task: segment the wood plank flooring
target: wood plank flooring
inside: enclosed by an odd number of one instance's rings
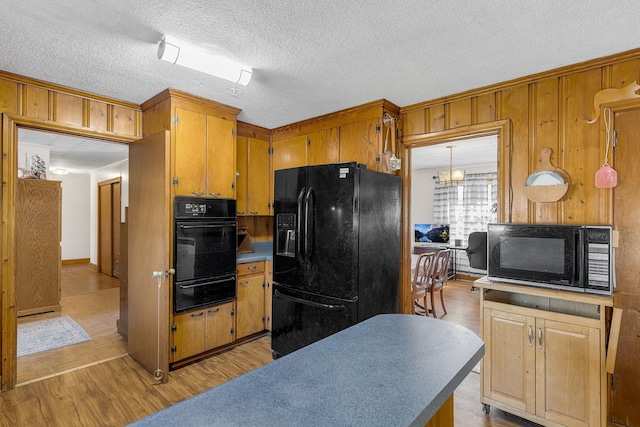
[[[98,425],[123,426],[166,407],[263,365],[271,362],[270,337],[266,336],[168,373],[169,381],[165,384],[159,384],[138,364],[128,355],[118,357],[80,369],[72,367],[69,372],[38,381],[24,381],[12,391],[0,394],[0,426],[91,426]],[[538,425],[492,408],[490,415],[485,415],[479,400],[479,374],[473,371],[455,392],[455,425],[459,427],[513,427]],[[465,326],[477,334],[479,329],[479,298],[470,292],[471,282],[451,281],[445,289],[445,298],[448,314],[440,318]],[[104,328],[115,331],[118,304],[116,299],[107,311],[117,311],[98,320],[94,326],[81,324],[93,338],[91,330],[104,322]],[[81,290],[74,291],[75,296],[85,295],[84,305],[97,304],[88,300],[105,300],[117,288],[95,289],[85,293]],[[114,339],[114,353],[125,353],[126,349],[121,340]],[[85,353],[80,344],[67,348],[78,354]],[[96,312],[101,309],[99,304],[93,309],[87,309],[98,319],[101,315]],[[81,323],[82,314],[73,314],[74,319]]]
[[[119,357],[127,353],[127,343],[117,332],[116,321],[119,316],[119,280],[93,271],[88,265],[62,266],[61,295],[61,311],[28,316],[18,318],[18,324],[43,319],[67,315],[76,321],[91,337],[91,341],[18,358],[17,371],[17,384],[20,385],[96,363],[115,357]]]

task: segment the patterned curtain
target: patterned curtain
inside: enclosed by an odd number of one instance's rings
[[[485,231],[488,223],[497,221],[497,172],[483,173],[467,174],[463,183],[459,185],[449,185],[435,184],[434,199],[434,223],[450,223],[450,242],[453,246],[456,239],[460,239],[462,247],[466,247],[469,234],[475,231]],[[464,251],[453,251],[452,256],[456,256],[457,272],[478,272],[469,267],[468,260]]]

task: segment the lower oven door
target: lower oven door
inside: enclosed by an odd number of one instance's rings
[[[197,282],[191,281],[174,283],[174,313],[211,305],[221,302],[232,300],[236,298],[236,275]]]

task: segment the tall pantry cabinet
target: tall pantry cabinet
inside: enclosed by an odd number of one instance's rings
[[[61,201],[62,191],[60,181],[32,179],[18,179],[16,197],[16,300],[18,316],[30,315],[50,311],[60,311],[61,283]]]
[[[173,278],[170,271],[173,266],[173,200],[176,195],[208,197],[236,198],[236,132],[238,109],[168,88],[143,104],[143,139],[132,143],[130,147],[130,202],[129,215],[132,220],[129,225],[129,281],[128,298],[129,326],[129,353],[158,379],[166,381],[167,377],[164,373],[172,362],[232,340],[234,327],[224,326],[234,322],[233,305],[213,307],[205,313],[189,313],[179,316],[173,314]],[[219,334],[217,329],[224,329],[227,334]]]

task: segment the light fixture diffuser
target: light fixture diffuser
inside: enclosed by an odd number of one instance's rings
[[[453,146],[449,146],[445,147],[450,149],[450,162],[449,169],[445,171],[438,172],[438,183],[445,185],[454,184],[458,184],[464,181],[466,174],[464,170],[458,169],[453,169],[452,154]]]
[[[157,54],[158,58],[174,64],[179,65],[218,77],[245,86],[249,84],[252,76],[252,68],[243,66],[229,59],[218,56],[214,56],[195,47],[188,46],[183,43],[164,36],[158,45],[158,50]]]

